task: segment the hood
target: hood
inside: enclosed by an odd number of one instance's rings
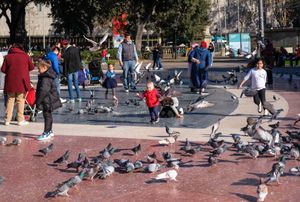
[[[208,49],[204,48],[200,47],[199,50],[201,52],[203,52],[207,50]]]
[[[10,48],[8,52],[8,54],[17,53],[21,53],[26,54],[24,51],[18,48]]]
[[[38,75],[39,78],[46,77],[53,79],[57,78],[56,77],[56,74],[52,68],[50,67],[47,71]]]

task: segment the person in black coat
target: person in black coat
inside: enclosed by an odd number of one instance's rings
[[[55,135],[52,131],[52,127],[53,121],[52,112],[62,106],[56,87],[55,78],[56,78],[56,74],[52,68],[50,68],[51,66],[51,62],[49,61],[41,61],[38,68],[39,72],[38,79],[36,94],[36,106],[38,110],[42,110],[43,111],[44,123],[44,130],[43,134],[38,137],[37,136],[37,140],[45,140],[50,138]]]

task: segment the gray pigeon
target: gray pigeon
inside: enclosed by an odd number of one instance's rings
[[[54,146],[52,142],[50,145],[45,148],[39,150],[37,150],[45,156],[52,151]]]
[[[63,155],[53,162],[53,163],[58,164],[60,164],[64,162],[68,162],[66,161],[68,160],[70,153],[68,149]]]
[[[21,144],[22,140],[20,138],[17,138],[13,139],[13,140],[11,144],[13,145],[16,145],[17,146]]]
[[[0,176],[0,185],[4,182],[5,178],[2,176]]]
[[[135,168],[134,164],[132,162],[128,162],[127,164],[126,162],[125,169],[127,173],[132,172]]]
[[[174,136],[172,135],[180,134],[180,132],[176,131],[174,131],[174,130],[167,126],[165,126],[166,132],[168,135],[169,136]]]
[[[136,161],[134,164],[135,169],[139,169],[143,167],[143,163],[140,161]]]
[[[221,121],[220,117],[217,122],[214,124],[213,123],[212,130],[210,136],[210,138],[215,139],[215,137],[214,137],[219,128],[220,124],[220,119]]]
[[[143,169],[147,172],[152,173],[156,172],[161,169],[162,166],[161,165],[156,163],[153,163],[148,165]]]
[[[276,181],[278,185],[279,184],[280,184],[279,180],[280,176],[284,173],[285,167],[285,163],[286,157],[283,155],[278,163],[274,163],[272,167],[272,170],[266,175],[268,175],[268,179],[266,180],[266,184],[270,182]]]
[[[115,172],[115,170],[114,166],[105,164],[104,166],[103,164],[102,171],[100,174],[99,178],[101,179],[105,179],[111,175]]]

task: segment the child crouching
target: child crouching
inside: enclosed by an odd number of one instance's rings
[[[146,103],[148,107],[150,115],[151,120],[149,121],[153,124],[160,122],[159,121],[159,114],[158,107],[160,102],[159,101],[160,95],[156,89],[155,90],[153,82],[149,81],[148,80],[146,89],[143,94],[141,94],[137,93],[136,95],[142,99],[144,98],[146,99]]]
[[[37,87],[36,94],[36,105],[38,110],[42,110],[43,111],[44,123],[44,131],[41,135],[37,137],[37,140],[45,140],[50,138],[54,136],[52,129],[53,120],[52,115],[52,111],[62,106],[59,95],[58,95],[55,82],[56,74],[52,68],[50,68],[51,66],[51,62],[49,61],[41,61],[39,64],[38,71],[39,71]]]

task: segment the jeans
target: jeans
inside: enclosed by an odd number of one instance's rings
[[[59,76],[58,74],[54,80],[56,85],[57,92],[59,97],[61,97],[60,92],[60,85]]]
[[[44,132],[48,133],[48,132],[52,130],[53,119],[51,110],[43,110],[44,124]]]
[[[158,106],[153,106],[155,107],[150,107],[148,108],[149,110],[150,115],[151,119],[151,121],[156,121],[157,120],[159,115],[158,112]]]
[[[273,106],[273,105],[266,101],[266,95],[265,97],[266,91],[266,89],[261,89],[260,91],[259,89],[253,98],[255,104],[258,105],[261,103],[263,107],[263,109],[267,109],[271,114],[275,114],[276,111],[275,110]]]
[[[134,69],[135,65],[135,61],[131,60],[129,61],[124,61],[123,64],[123,77],[124,79],[123,84],[125,89],[129,89],[129,84],[131,88],[135,88],[136,87],[135,80],[135,73]]]
[[[75,90],[76,90],[77,98],[81,98],[80,94],[80,90],[78,84],[78,72],[73,72],[75,73],[71,73],[67,75],[68,85],[69,98],[72,100],[74,99],[73,92],[72,84],[74,84]]]
[[[159,69],[163,68],[161,61],[161,57],[158,57],[154,58],[153,68],[152,66],[153,70],[154,69],[156,65]]]
[[[193,67],[192,69],[192,73],[191,74],[193,86],[197,88],[206,88],[207,85],[208,73],[204,68]]]

